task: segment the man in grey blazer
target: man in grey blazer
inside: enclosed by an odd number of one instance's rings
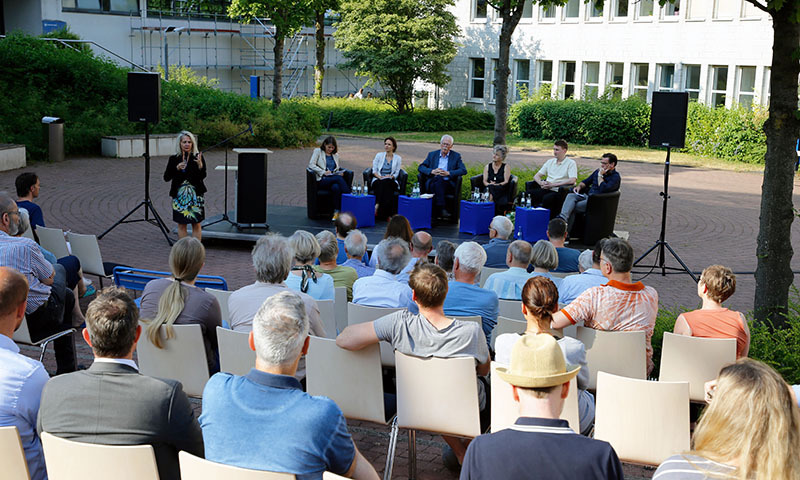
[[[153,445],[161,479],[180,479],[178,452],[182,450],[203,457],[204,450],[201,430],[187,397],[178,381],[148,377],[140,374],[132,356],[142,331],[138,323],[138,309],[124,290],[111,287],[103,290],[87,309],[83,336],[94,352],[95,360],[89,369],[55,377],[46,384],[42,396],[37,425],[38,433],[44,431],[63,438],[80,442],[110,445],[135,445],[148,444]]]

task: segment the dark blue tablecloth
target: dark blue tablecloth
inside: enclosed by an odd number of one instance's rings
[[[357,227],[366,227],[375,225],[375,195],[369,195],[357,196],[350,194],[342,194],[341,207],[341,212],[350,212],[354,214],[357,220]]]
[[[463,200],[460,201],[460,219],[459,232],[470,233],[476,235],[483,235],[489,233],[489,225],[494,217],[495,208],[493,202],[487,202],[479,203]]]
[[[425,228],[431,229],[432,203],[433,198],[412,198],[401,194],[398,199],[398,214],[405,216],[408,220],[413,230]]]
[[[527,241],[532,244],[539,240],[547,240],[547,228],[550,218],[550,213],[549,209],[541,208],[530,208],[516,207],[515,214],[515,238]]]

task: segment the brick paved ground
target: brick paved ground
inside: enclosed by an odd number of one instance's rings
[[[755,248],[762,175],[672,166],[667,240],[691,268],[698,271],[713,263],[723,263],[738,271],[753,271],[756,265]],[[143,199],[143,159],[110,159],[95,157],[72,159],[59,164],[35,164],[25,170],[35,170],[41,180],[42,192],[38,202],[43,209],[47,225],[77,232],[99,234]],[[622,193],[616,229],[628,231],[635,251],[640,254],[657,240],[660,224],[663,165],[621,160]],[[143,223],[122,225],[99,241],[104,260],[166,271],[169,248],[157,228]],[[268,200],[269,204],[305,206],[305,178],[302,172],[312,151],[307,149],[279,150],[270,156]],[[254,281],[248,245],[209,241],[203,273],[223,275],[233,290]],[[685,275],[663,277],[652,275],[644,281],[657,289],[663,306],[683,305],[692,307],[698,303],[693,282]],[[381,471],[384,463],[389,429],[352,421],[353,437],[368,459]],[[339,149],[342,165],[357,171],[370,166],[375,153],[383,149],[380,140],[340,138]],[[420,478],[456,478],[441,466],[439,454],[442,443],[438,437],[418,435]],[[209,215],[221,213],[223,204],[222,174],[211,167],[223,164],[224,151],[206,155],[209,166],[207,209]],[[167,157],[157,157],[152,159],[151,192],[157,209],[172,227],[167,185],[161,178]],[[737,294],[729,301],[731,307],[744,310],[752,309],[754,288],[753,275],[739,275]],[[438,148],[434,144],[405,143],[397,150],[406,164],[422,160],[426,152]],[[549,157],[548,152],[515,152],[508,154],[511,166],[539,166]],[[491,157],[491,149],[455,145],[467,163],[486,163]],[[398,446],[394,477],[404,478],[407,466],[406,445],[404,436]],[[0,187],[13,191],[13,180],[21,171],[0,172]],[[650,478],[652,471],[626,465],[627,478]],[[91,351],[80,348],[80,363],[91,364]],[[577,159],[580,167],[596,168],[598,161],[591,159]],[[49,370],[55,370],[51,354],[46,361]],[[793,270],[800,268],[800,258],[792,261]],[[25,348],[25,353],[36,357],[36,350]],[[235,156],[231,154],[230,161],[235,165]],[[800,227],[795,221],[793,233]]]

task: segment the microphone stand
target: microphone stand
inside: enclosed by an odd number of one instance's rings
[[[237,230],[241,230],[241,229],[238,223],[232,221],[228,215],[227,205],[228,191],[228,149],[226,145],[225,155],[224,182],[224,208],[221,218],[213,221],[214,222],[203,223],[203,229],[224,221],[237,228]],[[248,122],[249,124],[248,128],[204,150],[203,153],[219,146],[225,144],[242,135],[249,132],[254,136],[252,122]]]

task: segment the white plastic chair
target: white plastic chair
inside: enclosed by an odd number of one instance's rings
[[[178,455],[182,480],[217,480],[221,479],[230,480],[291,480],[297,478],[293,474],[247,469],[218,463],[203,459],[181,450]]]
[[[158,470],[152,445],[114,446],[77,442],[57,437],[46,432],[42,432],[41,437],[49,480],[106,480],[111,477],[115,480],[159,480]]]
[[[689,381],[689,397],[691,401],[702,402],[705,398],[704,386],[705,382],[715,379],[723,367],[736,361],[736,338],[703,338],[681,335],[665,332],[663,338],[659,381]]]
[[[657,465],[672,455],[689,450],[690,445],[689,394],[689,382],[659,382],[628,378],[607,373],[599,372],[597,380],[596,408],[594,438],[610,442],[621,461]]]
[[[28,321],[25,316],[20,326],[14,333],[12,338],[14,342],[26,345],[40,347],[41,349],[39,361],[42,362],[44,358],[48,344],[53,341],[64,336],[74,334],[77,330],[74,328],[69,328],[34,342],[31,337],[28,325]]]
[[[141,324],[143,329],[142,336],[137,344],[137,355],[140,372],[145,375],[162,378],[178,380],[182,383],[185,393],[190,396],[201,397],[206,383],[209,378],[208,367],[202,333],[201,326],[196,324],[186,325],[173,325],[175,336],[167,341],[164,326],[160,327],[163,348],[159,349],[152,344],[146,336],[147,324]]]
[[[254,351],[249,348],[249,333],[235,331],[221,327],[216,327],[220,361],[220,371],[242,376],[247,374],[255,365],[256,355]]]
[[[335,308],[335,300],[318,300],[316,301],[320,314],[320,318],[325,330],[327,338],[331,338],[335,339],[337,335]]]
[[[501,334],[512,333],[523,334],[527,328],[527,322],[513,319],[502,316],[498,316],[496,324],[492,332],[491,345],[493,349],[495,348],[496,340]]]
[[[205,291],[209,293],[215,297],[220,305],[222,324],[226,326],[230,327],[230,316],[228,306],[228,299],[233,292],[232,291],[215,289],[210,288],[206,288]]]
[[[347,306],[348,311],[347,315],[348,321],[348,325],[370,322],[390,314],[404,309],[398,308],[370,307],[349,302]],[[380,345],[382,364],[385,366],[393,367],[395,363],[394,351],[391,345],[386,342],[381,341]]]
[[[30,478],[25,455],[17,428],[13,426],[4,426],[0,428],[0,464],[3,470],[3,478],[7,480],[29,480]]]
[[[111,279],[112,275],[106,273],[96,235],[77,234],[72,232],[68,232],[67,237],[74,255],[80,260],[82,271],[86,274],[98,276],[101,288],[103,279]]]
[[[506,268],[482,267],[480,275],[480,280],[479,285],[482,289],[490,275],[494,273],[505,271],[508,269]]]
[[[517,300],[499,299],[498,305],[499,309],[499,315],[513,320],[521,321],[525,322],[526,321],[522,313],[521,308],[521,301]]]
[[[59,228],[52,228],[39,226],[36,230],[41,246],[52,253],[57,258],[61,258],[70,255],[70,252],[66,242],[63,230]]]
[[[597,330],[585,327],[577,327],[577,337],[586,347],[586,359],[590,374],[588,389],[594,391],[597,387],[597,380],[598,372],[604,372],[642,380],[646,379],[647,371],[645,337],[645,331],[607,331]]]
[[[348,310],[347,287],[335,287],[335,300],[336,330],[337,336],[348,324]]]

